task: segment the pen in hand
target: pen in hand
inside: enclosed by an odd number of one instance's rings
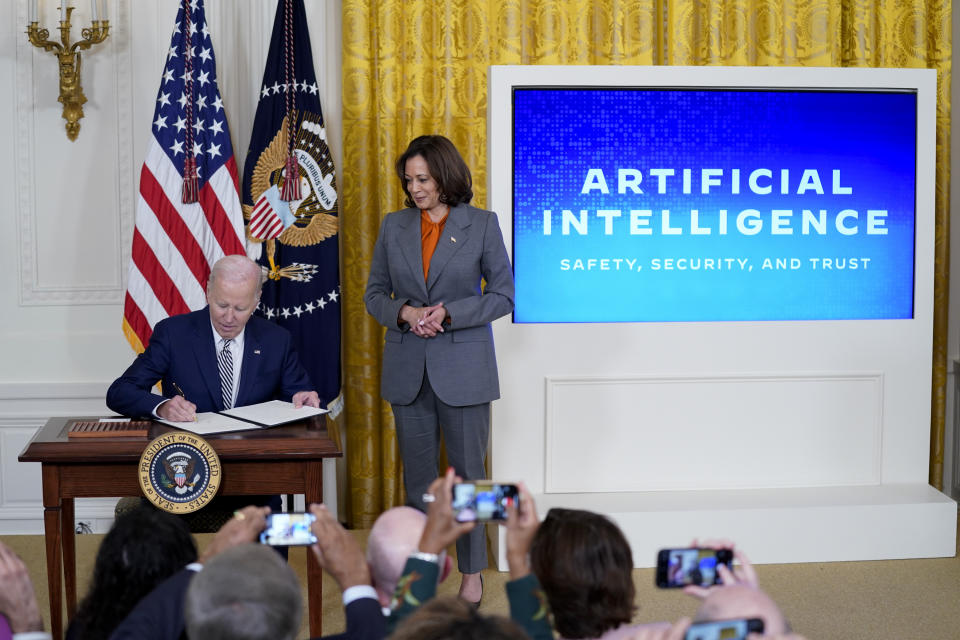
[[[185,394],[178,384],[171,380],[171,385],[178,394],[186,400]],[[195,414],[193,420],[195,422],[198,420]]]

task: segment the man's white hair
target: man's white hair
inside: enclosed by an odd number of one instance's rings
[[[236,254],[224,256],[213,265],[209,276],[208,287],[212,287],[214,282],[220,280],[238,282],[253,280],[257,281],[257,292],[261,288],[263,279],[261,266],[244,255]]]

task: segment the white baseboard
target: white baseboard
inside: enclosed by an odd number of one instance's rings
[[[44,535],[43,510],[42,503],[38,502],[35,506],[17,506],[0,508],[0,535]],[[113,525],[115,505],[118,499],[114,498],[75,499],[75,525],[86,524],[91,530],[84,533],[104,533]]]

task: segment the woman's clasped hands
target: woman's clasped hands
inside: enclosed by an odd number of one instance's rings
[[[423,338],[430,338],[444,332],[443,323],[447,314],[442,302],[432,306],[414,307],[405,304],[401,311],[401,318],[410,325],[412,333]]]

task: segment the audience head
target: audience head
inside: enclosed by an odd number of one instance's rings
[[[212,558],[192,580],[187,591],[185,613],[188,638],[201,640],[293,640],[299,630],[302,616],[302,601],[299,583],[293,571],[273,548],[253,543],[248,543],[225,550]]]
[[[473,197],[471,173],[459,152],[450,140],[440,135],[423,135],[412,140],[402,155],[398,158],[395,168],[406,196],[405,204],[409,207],[417,206],[409,192],[405,178],[408,160],[418,156],[422,157],[426,164],[430,175],[437,184],[440,202],[452,207],[462,203],[469,203]]]
[[[235,338],[243,329],[256,308],[259,298],[262,284],[261,267],[244,255],[228,255],[217,261],[212,268],[207,286],[207,299],[211,320],[218,334],[223,338]]]
[[[528,638],[525,632],[513,621],[505,617],[481,614],[473,605],[458,597],[452,596],[441,596],[430,600],[401,622],[391,636],[391,640],[523,640]]]
[[[80,604],[72,624],[78,638],[106,638],[140,600],[161,582],[197,559],[196,545],[187,527],[179,517],[148,505],[141,505],[119,516],[100,544],[95,563],[91,585],[86,596]]]
[[[422,512],[409,506],[402,506],[389,509],[380,515],[374,523],[367,541],[366,558],[370,568],[371,578],[382,606],[388,606],[401,576],[407,559],[412,552],[416,551],[428,517]],[[441,580],[445,577],[449,566],[445,554],[441,552]]]
[[[620,528],[605,516],[587,511],[554,508],[550,510],[535,534],[530,552],[531,569],[539,580],[547,596],[554,618],[554,628],[565,638],[594,638],[631,620],[636,609],[634,605],[635,590],[632,578],[633,561],[630,548]]]
[[[714,588],[701,605],[694,616],[694,622],[721,620],[739,618],[759,618],[764,621],[765,635],[780,635],[789,631],[789,626],[778,606],[767,594],[755,587],[742,584]]]

